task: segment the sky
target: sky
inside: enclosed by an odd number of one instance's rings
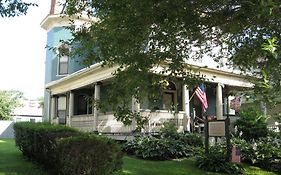
[[[13,18],[0,18],[0,86],[0,90],[18,90],[24,93],[24,96],[29,99],[36,99],[44,96],[44,80],[45,64],[46,48],[45,50],[47,33],[40,25],[41,21],[46,17],[49,11],[51,0],[38,0],[36,1],[32,1],[37,3],[39,7],[31,7],[28,11],[27,15]]]

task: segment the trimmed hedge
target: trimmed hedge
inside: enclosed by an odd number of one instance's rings
[[[105,175],[111,173],[112,171],[120,169],[122,164],[122,158],[121,149],[110,139],[80,132],[74,128],[58,125],[52,125],[48,123],[35,123],[23,122],[14,124],[16,144],[22,152],[24,156],[31,160],[36,162],[52,174],[67,174],[71,175],[70,171],[74,174],[93,175]]]
[[[23,122],[19,123],[15,123],[14,126],[15,136],[15,140],[16,144],[23,154],[26,157],[30,160],[35,161],[46,169],[52,169],[55,163],[56,159],[56,155],[57,139],[65,138],[68,137],[78,135],[80,134],[76,129],[64,126],[55,125],[51,125],[48,123],[38,123]]]
[[[95,175],[106,175],[111,174],[113,171],[122,169],[122,153],[117,145],[110,139],[93,135],[82,135],[80,136],[63,139],[59,142],[58,150],[59,154],[58,165],[59,174],[64,175],[76,175],[80,174]]]

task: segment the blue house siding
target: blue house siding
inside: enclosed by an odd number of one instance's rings
[[[54,51],[48,49],[46,55],[46,60],[45,65],[46,63],[45,76],[45,83],[49,83],[49,82],[57,80],[65,76],[58,75],[58,58],[54,52]],[[50,47],[55,47],[59,46],[62,40],[67,40],[71,38],[71,33],[69,30],[64,27],[56,27],[54,28],[48,32],[47,37],[47,46]],[[78,63],[79,59],[75,58],[76,59],[71,59],[69,60],[68,71],[69,74],[73,73],[85,67],[84,65]]]
[[[45,69],[45,84],[46,84],[64,77],[66,76],[58,75],[58,58],[54,52],[53,50],[49,49],[46,50]],[[47,47],[50,48],[56,47],[60,45],[62,40],[67,40],[71,38],[72,36],[70,31],[64,27],[56,27],[47,32]],[[85,67],[85,66],[79,63],[78,63],[80,58],[76,58],[72,59],[70,57],[68,65],[68,73],[70,74],[75,72]],[[47,105],[49,105],[51,100],[48,92],[46,91],[45,90],[45,94],[44,103],[45,104],[44,111],[44,121],[48,121],[49,119],[48,118],[50,111],[49,112],[50,106]]]

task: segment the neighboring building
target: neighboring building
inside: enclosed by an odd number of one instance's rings
[[[40,101],[36,100],[26,100],[26,99],[21,101],[21,106],[17,107],[13,112],[13,121],[16,122],[42,122],[43,120],[43,110],[41,106],[40,108]]]
[[[72,59],[65,57],[58,58],[52,50],[47,50],[46,56],[45,89],[44,120],[60,124],[68,125],[84,131],[112,132],[130,132],[136,128],[134,123],[130,126],[125,126],[120,122],[116,121],[112,112],[100,113],[95,107],[94,109],[84,97],[93,97],[101,100],[107,98],[106,91],[108,85],[113,77],[112,73],[118,67],[102,67],[100,63],[96,63],[89,67],[82,66],[78,62],[80,58]],[[132,98],[132,110],[140,112],[141,116],[149,117],[149,122],[145,128],[145,132],[158,131],[164,121],[170,121],[175,123],[179,131],[190,131],[190,119],[192,115],[202,119],[202,110],[201,103],[193,99],[188,101],[195,89],[187,89],[187,85],[170,82],[167,90],[164,92],[162,102],[153,105],[147,100],[139,104]],[[206,92],[209,106],[206,112],[208,116],[214,116],[218,119],[223,119],[226,114],[226,98],[225,89],[241,89],[241,87],[249,87],[253,86],[238,73],[225,67],[220,67],[215,61],[211,61],[210,58],[204,57],[200,60],[186,62],[196,67],[201,67],[200,72],[210,80],[204,83],[209,86]],[[47,17],[42,21],[41,25],[47,32],[47,45],[51,47],[56,47],[61,45],[60,40],[71,38],[70,32],[65,28],[69,25],[68,18],[62,18],[60,14],[60,9],[57,5],[56,1],[52,0],[51,10]],[[176,104],[179,112],[175,115],[168,111],[171,103]],[[74,21],[79,25],[83,22],[83,18]],[[157,110],[154,112],[150,112],[151,107]]]

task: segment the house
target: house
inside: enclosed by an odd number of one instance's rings
[[[47,50],[46,55],[45,88],[45,101],[44,120],[53,123],[66,125],[77,128],[83,131],[97,131],[103,133],[124,133],[133,131],[136,127],[134,122],[129,126],[125,126],[114,118],[113,113],[109,111],[102,113],[88,101],[85,97],[93,98],[96,100],[104,100],[107,96],[107,89],[113,76],[112,74],[118,67],[102,67],[100,63],[95,63],[88,68],[78,63],[80,58],[68,58],[67,56],[59,57],[51,50]],[[198,118],[202,118],[202,109],[201,105],[196,98],[190,99],[195,89],[187,89],[188,85],[169,82],[169,85],[163,94],[162,100],[157,104],[153,104],[155,111],[148,110],[150,106],[149,99],[139,103],[132,97],[132,110],[139,112],[144,117],[148,117],[149,121],[144,130],[146,132],[151,132],[158,131],[161,126],[164,122],[174,122],[180,131],[190,131],[190,122],[192,117]],[[206,92],[209,106],[206,112],[207,116],[223,119],[226,115],[226,94],[225,89],[239,89],[253,86],[238,71],[225,67],[221,67],[219,64],[207,57],[204,57],[200,60],[191,60],[186,63],[196,67],[201,68],[201,74],[205,75],[209,80],[204,83],[207,87]],[[52,0],[50,12],[42,22],[41,25],[47,32],[47,45],[51,47],[60,47],[60,40],[70,39],[71,35],[66,27],[69,25],[68,18],[60,15],[62,9],[56,0]],[[177,104],[178,112],[174,114],[170,112],[170,104]],[[78,18],[73,21],[78,25],[90,19]]]
[[[21,104],[22,105],[14,109],[13,114],[13,121],[16,122],[42,122],[43,120],[43,110],[39,103],[41,102],[37,100],[26,99],[24,99],[20,101]]]

